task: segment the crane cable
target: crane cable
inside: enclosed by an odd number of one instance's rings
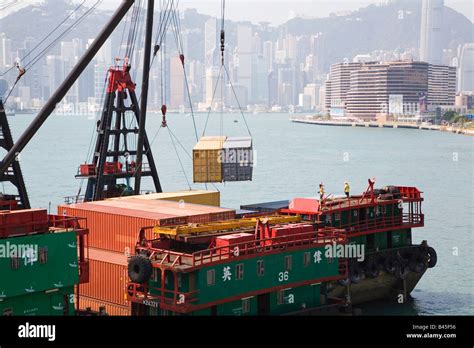
[[[41,45],[58,29],[74,14],[80,9],[87,0],[83,0],[83,2],[81,3],[66,17],[51,31],[37,44],[23,57],[23,60],[30,56],[33,52],[35,50]],[[0,78],[1,77],[5,75],[12,70],[18,66],[14,65],[13,66],[4,72],[0,74]]]
[[[188,98],[193,122],[194,130],[196,141],[199,141],[198,133],[192,101],[190,91],[188,78],[187,71],[185,66],[184,57],[184,51],[182,42],[181,31],[181,25],[179,17],[177,14],[177,11],[174,11],[174,29],[176,40],[177,47],[179,52],[182,65],[185,83],[186,90]]]
[[[15,82],[11,88],[8,94],[5,98],[4,103],[6,103],[20,80],[31,68],[37,64],[47,51],[72,30],[84,21],[96,8],[103,0],[99,0],[78,19],[70,26],[66,29],[55,39],[49,44],[39,53],[35,56],[26,64],[21,68],[18,63],[14,66],[19,69],[19,74]]]
[[[67,28],[55,39],[47,46],[37,55],[28,62],[24,67],[27,71],[31,69],[44,55],[48,50],[58,42],[71,31],[74,29],[86,19],[98,6],[104,0],[99,0],[94,3],[94,5],[90,8],[75,21],[72,25]]]
[[[236,94],[234,86],[230,77],[230,74],[226,64],[225,63],[225,0],[222,0],[221,5],[221,27],[220,40],[221,60],[221,64],[218,75],[212,98],[211,103],[206,120],[205,125],[202,135],[203,137],[207,129],[209,119],[212,109],[212,105],[214,102],[215,96],[219,83],[220,79],[222,75],[222,83],[221,88],[223,88],[224,80],[225,76],[227,76],[232,93],[235,98],[249,136],[252,137],[251,132],[241,106]],[[220,129],[222,135],[223,129],[223,102],[222,100],[221,115],[221,125]],[[221,99],[225,98],[224,97],[222,92]]]

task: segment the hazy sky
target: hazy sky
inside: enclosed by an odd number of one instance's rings
[[[289,0],[226,0],[226,18],[237,20],[249,20],[253,22],[268,21],[275,25],[283,23],[289,19],[290,13],[299,14],[303,14],[310,17],[327,17],[331,12],[346,11],[352,11],[370,4],[387,2],[384,0]],[[198,12],[215,16],[220,17],[220,0],[180,0],[179,5],[180,9],[189,8],[196,8]],[[464,14],[472,21],[474,21],[474,0],[445,0],[445,5],[450,7]],[[117,6],[117,0],[104,0],[104,6],[112,7]],[[159,5],[159,0],[155,1]]]
[[[226,17],[235,20],[248,20],[254,22],[267,21],[275,25],[281,24],[289,19],[291,14],[299,15],[303,14],[309,17],[327,17],[331,12],[348,11],[352,11],[370,4],[385,2],[388,0],[280,0],[226,0]],[[180,9],[191,8],[195,8],[201,13],[220,17],[220,0],[180,0],[179,5]],[[474,21],[474,0],[445,0],[445,5],[450,7],[464,14],[472,21]],[[103,0],[102,8],[112,9],[118,7],[118,0]],[[41,0],[19,0],[18,3],[24,5],[36,2],[41,2]],[[97,0],[87,0],[87,4],[92,5]],[[14,8],[19,9],[23,5],[15,5]],[[6,0],[0,0],[0,4],[6,2],[11,2]],[[161,0],[155,0],[157,7]],[[0,18],[7,13],[0,13]],[[76,2],[83,0],[74,0]]]

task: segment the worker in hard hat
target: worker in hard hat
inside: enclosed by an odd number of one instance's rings
[[[347,180],[346,182],[345,180],[344,185],[344,192],[347,198],[351,197],[350,196],[350,186]]]
[[[324,196],[324,185],[321,183],[320,182],[319,189],[320,200],[323,200]]]

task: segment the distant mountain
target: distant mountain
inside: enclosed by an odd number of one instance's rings
[[[321,32],[325,34],[326,64],[341,61],[346,57],[350,58],[358,54],[369,53],[375,50],[403,50],[419,46],[421,17],[421,0],[396,0],[382,6],[371,5],[344,16],[332,16],[328,18],[307,19],[295,18],[276,28],[259,32],[263,40],[275,40],[279,34],[285,32],[295,35],[309,35]],[[66,0],[49,0],[43,3],[29,6],[0,19],[0,32],[6,32],[13,41],[13,47],[18,47],[27,36],[40,40],[46,36],[55,25],[65,18],[66,14],[78,5]],[[461,14],[446,6],[445,11],[445,24],[447,29],[443,36],[443,47],[454,49],[461,43],[473,42],[474,24]],[[200,14],[194,10],[186,10],[182,26],[189,30],[187,59],[202,59],[204,54],[204,23],[210,16]],[[99,10],[90,15],[80,26],[67,36],[64,40],[78,37],[85,40],[96,36],[110,16],[110,12]],[[236,28],[238,22],[226,21],[226,36],[228,44],[235,45],[237,37]],[[123,28],[121,24],[113,36],[113,47],[120,44]],[[70,19],[63,27],[70,25],[74,21]],[[76,17],[88,10],[84,7]]]
[[[0,32],[6,32],[9,38],[15,43],[21,43],[28,37],[40,40],[43,38],[67,16],[67,14],[78,6],[78,4],[73,4],[69,1],[63,0],[49,0],[44,3],[35,4],[14,12],[0,20]],[[100,11],[95,11],[69,35],[69,37],[94,38],[109,16]],[[55,33],[59,33],[74,22],[74,18],[71,18]],[[83,6],[75,15],[76,20],[89,9]]]
[[[333,16],[328,18],[312,19],[295,18],[287,22],[284,26],[288,33],[298,35],[322,32],[326,36],[325,45],[328,63],[341,61],[346,57],[352,57],[358,54],[370,53],[375,50],[392,50],[399,49],[403,50],[414,47],[418,48],[420,41],[421,13],[421,0],[397,0],[381,6],[371,5],[345,16]],[[474,25],[467,17],[446,6],[444,20],[446,30],[442,39],[442,44],[444,48],[456,49],[459,43],[474,42]]]

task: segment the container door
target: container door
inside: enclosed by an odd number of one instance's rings
[[[270,293],[266,293],[257,296],[257,314],[260,315],[269,315],[270,313]]]

